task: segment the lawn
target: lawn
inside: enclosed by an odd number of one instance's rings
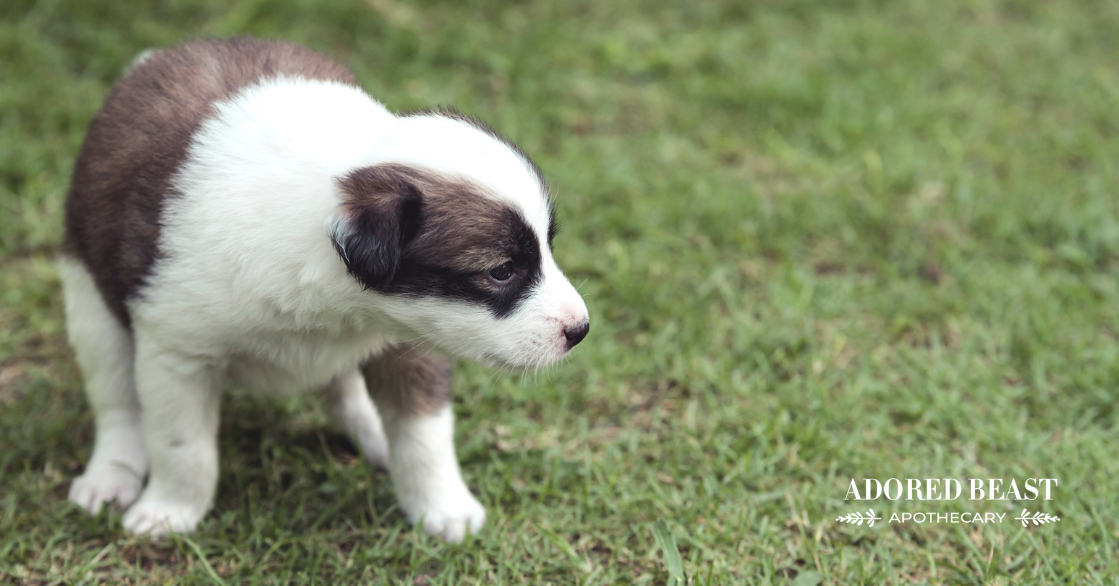
[[[429,2],[173,1],[5,0],[0,7],[0,583],[336,584],[370,582],[420,584],[668,584],[681,573],[693,584],[1119,584],[1119,97],[1119,2],[1082,0],[604,2],[592,0]],[[449,104],[487,120],[533,155],[551,181],[563,227],[555,243],[556,258],[586,298],[594,327],[571,359],[540,375],[517,376],[462,363],[456,373],[457,440],[465,478],[490,513],[485,531],[460,545],[446,545],[410,528],[396,507],[387,475],[370,470],[312,400],[267,401],[230,389],[222,408],[222,474],[215,506],[195,534],[157,542],[123,533],[119,511],[89,518],[64,498],[91,451],[92,421],[67,341],[55,267],[68,175],[87,125],[123,68],[142,50],[198,35],[286,37],[330,54],[351,67],[367,90],[394,110]],[[1050,501],[845,501],[851,479],[1059,478]],[[1004,524],[888,523],[890,514],[1006,512]],[[1059,516],[1060,522],[1024,528],[1012,519],[1023,507]],[[885,519],[870,527],[835,520],[871,507]]]

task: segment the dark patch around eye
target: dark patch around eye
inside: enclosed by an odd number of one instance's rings
[[[547,236],[547,242],[550,250],[555,236],[559,231],[559,226],[554,207],[554,203],[551,199],[548,186],[542,171],[532,158],[515,143],[478,118],[468,115],[452,107],[446,106],[439,106],[432,108],[425,108],[406,113],[404,116],[439,116],[465,123],[483,132],[506,145],[518,155],[531,170],[538,182],[549,208],[549,226]]]
[[[491,200],[484,200],[485,217],[452,217],[462,212],[456,209],[428,209],[423,213],[429,224],[421,228],[414,245],[405,250],[396,278],[380,291],[386,293],[422,297],[435,297],[483,304],[499,319],[512,314],[520,302],[530,295],[541,279],[542,269],[540,245],[535,233],[518,211]],[[513,273],[505,282],[496,282],[489,278],[488,271],[506,260],[512,259]],[[446,203],[461,204],[461,199],[456,202],[433,202],[433,208],[440,208]],[[458,220],[445,226],[441,223]]]
[[[530,296],[542,277],[542,249],[536,233],[517,209],[485,195],[482,187],[460,179],[443,176],[424,169],[396,164],[383,164],[356,171],[347,177],[379,177],[384,179],[365,189],[344,189],[343,207],[351,212],[349,227],[355,243],[365,242],[362,238],[371,235],[378,223],[399,217],[392,238],[373,238],[370,243],[399,242],[398,265],[385,279],[360,280],[366,287],[382,293],[416,297],[435,297],[485,305],[498,319],[511,315],[522,300]],[[513,267],[512,275],[506,281],[496,282],[487,272],[511,259]],[[549,240],[554,236],[556,225],[553,212],[550,217]],[[352,254],[347,246],[338,252],[345,261]],[[415,189],[417,197],[403,197]],[[385,202],[397,202],[387,210]],[[354,222],[367,216],[369,221]]]

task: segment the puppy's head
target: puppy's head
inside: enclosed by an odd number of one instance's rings
[[[588,333],[589,319],[584,301],[555,264],[550,249],[557,225],[544,182],[536,166],[518,149],[479,122],[448,110],[421,113],[400,119],[389,162],[358,168],[339,180],[343,206],[331,226],[333,244],[352,278],[381,298],[377,301],[398,321],[426,343],[456,355],[486,363],[520,367],[544,366],[562,357]]]

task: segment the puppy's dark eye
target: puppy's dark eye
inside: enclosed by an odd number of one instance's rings
[[[513,265],[511,261],[490,270],[488,273],[490,277],[499,282],[507,281],[513,275]]]

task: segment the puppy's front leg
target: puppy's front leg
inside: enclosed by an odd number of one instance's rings
[[[151,461],[151,477],[139,500],[128,509],[123,518],[124,528],[133,533],[191,532],[209,508],[216,486],[218,471],[217,435],[220,400],[220,370],[214,365],[164,348],[137,332],[136,383],[142,409],[146,443]]]
[[[485,511],[463,482],[454,449],[453,436],[453,413],[450,398],[451,363],[448,359],[423,356],[421,351],[409,345],[401,345],[363,365],[362,370],[370,393],[382,417],[389,447],[389,469],[401,507],[410,523],[422,522],[426,532],[452,542],[460,542],[467,532],[477,532],[485,521]]]
[[[359,370],[355,369],[335,377],[326,387],[323,392],[326,408],[332,418],[351,438],[358,446],[366,460],[381,468],[388,468],[388,449],[381,419],[366,388],[365,380]]]

